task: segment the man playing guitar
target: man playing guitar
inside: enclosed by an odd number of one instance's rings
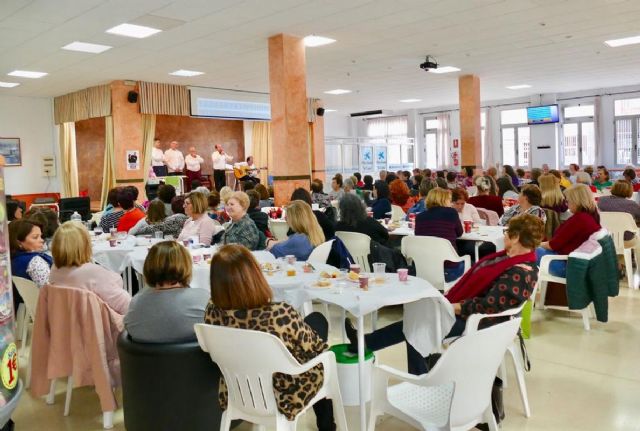
[[[255,166],[252,155],[246,158],[246,162],[242,162],[238,163],[234,166],[234,174],[238,180],[243,181],[253,181],[255,184],[260,183],[260,179],[258,177],[260,169]]]

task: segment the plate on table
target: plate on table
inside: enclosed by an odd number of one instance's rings
[[[332,287],[333,287],[333,283],[331,279],[327,279],[321,278],[315,282],[310,285],[312,288],[324,289],[328,289]]]
[[[260,263],[261,270],[269,275],[270,275],[281,270],[281,268],[279,264],[270,262]]]

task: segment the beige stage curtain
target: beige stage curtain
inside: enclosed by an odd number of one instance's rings
[[[254,121],[252,128],[252,139],[254,163],[258,167],[262,167],[267,166],[270,170],[272,163],[271,141],[272,143],[270,122]],[[269,172],[268,170],[261,170],[259,176],[262,184],[266,186]]]
[[[55,124],[61,124],[70,122],[74,122],[91,118],[103,117],[111,115],[111,92],[109,84],[85,89],[54,98],[54,118]]]
[[[65,122],[59,126],[59,136],[62,177],[62,197],[75,197],[79,195],[78,174],[76,152],[76,147],[75,122]]]
[[[115,181],[116,177],[115,172],[114,137],[113,119],[110,115],[105,118],[105,147],[103,173],[103,183],[100,203],[100,207],[103,208],[106,206],[108,194],[109,190],[115,186]]]
[[[190,116],[190,103],[189,92],[186,86],[168,84],[145,82],[140,82],[140,112],[144,114],[169,115]]]
[[[143,114],[142,117],[143,141],[141,165],[143,169],[143,175],[148,179],[148,173],[151,167],[151,157],[155,135],[156,117],[155,115]]]

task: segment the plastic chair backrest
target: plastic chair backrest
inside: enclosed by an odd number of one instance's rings
[[[631,214],[624,212],[600,212],[600,220],[601,224],[612,236],[617,254],[622,254],[624,250],[624,235],[625,231],[636,232],[638,229],[634,219]]]
[[[503,198],[504,199],[513,199],[517,200],[519,196],[518,193],[511,190],[508,190],[504,193]]]
[[[12,279],[15,285],[17,290],[22,297],[28,314],[34,319],[36,311],[38,300],[39,293],[39,289],[36,284],[32,281],[21,277],[14,276]]]
[[[521,318],[516,318],[509,321],[495,325],[471,334],[460,337],[447,348],[436,364],[429,372],[429,385],[447,384],[453,381],[456,385],[451,410],[450,421],[452,429],[466,425],[480,417],[491,402],[490,398],[492,385],[507,348],[513,341],[520,326]]]
[[[486,221],[487,226],[497,226],[499,222],[499,218],[498,214],[494,211],[485,209],[484,208],[476,207],[477,210],[481,218]]]
[[[391,205],[391,217],[392,221],[400,221],[405,219],[406,215],[404,211],[401,206],[395,205]]]
[[[371,270],[368,259],[368,255],[370,254],[370,244],[371,240],[370,237],[364,234],[353,232],[337,231],[336,236],[342,240],[351,255],[357,264],[366,272],[371,272]]]
[[[468,186],[466,189],[470,197],[476,196],[478,191],[477,186]]]
[[[477,332],[479,324],[482,319],[500,317],[520,316],[524,308],[529,300],[533,300],[534,302],[538,287],[537,282],[528,299],[524,301],[519,305],[513,308],[508,309],[501,312],[500,313],[488,314],[475,313],[468,316],[467,321],[465,326],[465,330],[464,334],[467,335],[474,332]]]
[[[315,263],[326,263],[329,256],[331,250],[332,244],[334,240],[329,240],[319,245],[312,251],[307,260],[308,262]]]
[[[430,282],[437,289],[444,290],[445,281],[444,276],[444,263],[446,260],[453,261],[459,260],[459,256],[453,247],[450,241],[445,239],[431,236],[406,236],[402,238],[401,247],[402,254],[407,258],[413,260],[416,270],[416,276]]]
[[[274,416],[277,412],[277,406],[273,388],[272,377],[275,372],[293,375],[299,374],[301,366],[290,353],[280,339],[268,333],[253,330],[230,328],[220,326],[203,324],[195,324],[194,329],[201,348],[210,355],[212,360],[218,365],[224,377],[228,390],[229,404],[248,415],[257,416]]]

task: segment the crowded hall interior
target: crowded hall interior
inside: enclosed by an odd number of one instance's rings
[[[252,430],[389,431],[427,430],[640,431],[640,188],[640,0],[1,0],[0,5],[0,266],[0,430],[248,431]]]

